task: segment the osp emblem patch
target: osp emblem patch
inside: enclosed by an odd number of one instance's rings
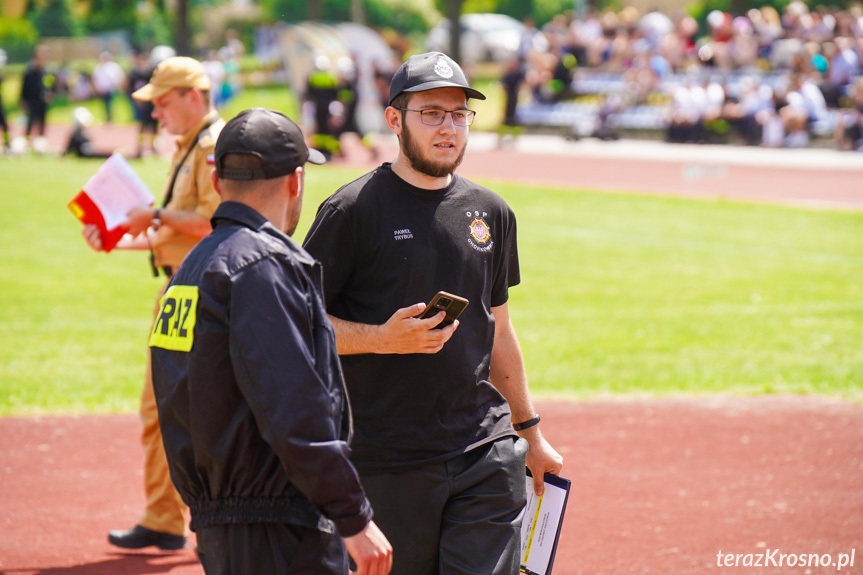
[[[453,69],[448,64],[443,58],[439,58],[435,64],[434,71],[440,76],[445,79],[448,79],[452,77],[454,73]]]
[[[485,245],[491,238],[490,228],[482,218],[475,218],[471,223],[469,227],[471,236],[480,244]]]

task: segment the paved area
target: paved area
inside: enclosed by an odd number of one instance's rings
[[[528,135],[520,136],[512,145],[519,153],[550,154],[561,156],[666,162],[722,163],[732,165],[769,166],[783,168],[804,168],[820,170],[830,169],[863,171],[863,153],[845,152],[824,148],[781,149],[752,146],[706,144],[672,144],[660,141],[627,139],[612,141],[603,141],[591,138],[573,141],[550,135]],[[491,150],[498,147],[497,137],[491,134],[480,133],[471,135],[472,149]]]
[[[762,554],[776,549],[784,555],[816,554],[837,562],[855,553],[855,566],[847,565],[841,573],[863,573],[863,406],[819,397],[771,397],[749,398],[716,397],[658,400],[538,401],[544,434],[565,457],[564,475],[573,483],[553,575],[584,575],[744,573],[776,575],[838,572],[836,566],[806,569],[770,565],[757,569],[718,567],[717,553]],[[146,574],[203,575],[191,549],[176,553],[141,552],[123,553],[106,543],[107,530],[132,526],[143,507],[140,430],[136,415],[0,418],[0,575],[141,575]]]
[[[469,177],[548,184],[586,189],[781,203],[811,207],[850,209],[863,209],[863,154],[824,149],[775,149],[721,145],[673,144],[655,141],[622,140],[610,142],[588,139],[572,142],[556,136],[523,136],[512,145],[498,148],[496,135],[471,134],[471,143],[460,172]],[[393,143],[391,153],[397,149]]]
[[[540,184],[591,190],[640,193],[789,204],[802,207],[863,210],[863,154],[819,148],[795,149],[774,149],[725,145],[672,144],[658,141],[624,140],[606,142],[593,139],[585,139],[574,142],[552,135],[525,135],[500,147],[495,134],[475,133],[470,135],[470,144],[459,172],[470,178]],[[348,143],[346,157],[335,160],[347,165],[369,168],[378,162],[356,143]],[[394,137],[381,137],[379,158],[388,160],[395,157],[399,148]]]
[[[601,141],[589,138],[574,142],[552,135],[526,135],[499,148],[496,134],[473,133],[460,173],[469,177],[601,190],[782,203],[816,208],[863,209],[863,153],[839,151],[825,148],[779,149],[725,145],[672,144],[658,141],[635,140]],[[366,169],[395,157],[398,147],[393,135],[381,135],[378,139],[379,154],[375,158],[355,140],[346,139],[345,156],[334,160],[340,164]],[[104,151],[120,150],[130,156],[138,150],[135,127],[97,125],[89,129],[95,148]],[[48,132],[49,148],[55,152],[62,149],[68,135],[69,126],[51,125]],[[157,147],[163,155],[169,156],[172,144],[169,137],[162,136]]]

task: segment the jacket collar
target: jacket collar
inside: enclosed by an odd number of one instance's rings
[[[218,114],[217,110],[210,110],[194,128],[186,133],[177,140],[177,146],[179,150],[185,149],[192,144],[205,125],[214,121]]]
[[[227,223],[247,227],[260,233],[264,233],[274,237],[287,246],[293,254],[301,263],[311,266],[317,261],[304,249],[300,245],[287,235],[273,226],[271,222],[254,209],[244,203],[233,201],[224,201],[218,206],[211,219],[211,223],[214,230],[219,226]]]

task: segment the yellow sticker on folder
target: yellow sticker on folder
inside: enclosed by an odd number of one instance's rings
[[[197,286],[174,285],[169,287],[160,300],[160,308],[149,341],[149,346],[170,350],[187,352],[191,350],[193,343],[196,318],[196,311],[199,293]]]
[[[84,216],[85,212],[77,202],[73,201],[67,205],[71,211],[76,218],[80,219]]]

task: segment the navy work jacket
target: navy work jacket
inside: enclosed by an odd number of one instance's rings
[[[220,204],[212,219],[214,231],[189,253],[166,289],[150,338],[154,388],[171,477],[192,515],[191,528],[230,523],[285,522],[352,537],[371,520],[371,510],[349,457],[351,416],[332,329],[323,306],[321,267],[308,253],[249,206],[231,201]]]

